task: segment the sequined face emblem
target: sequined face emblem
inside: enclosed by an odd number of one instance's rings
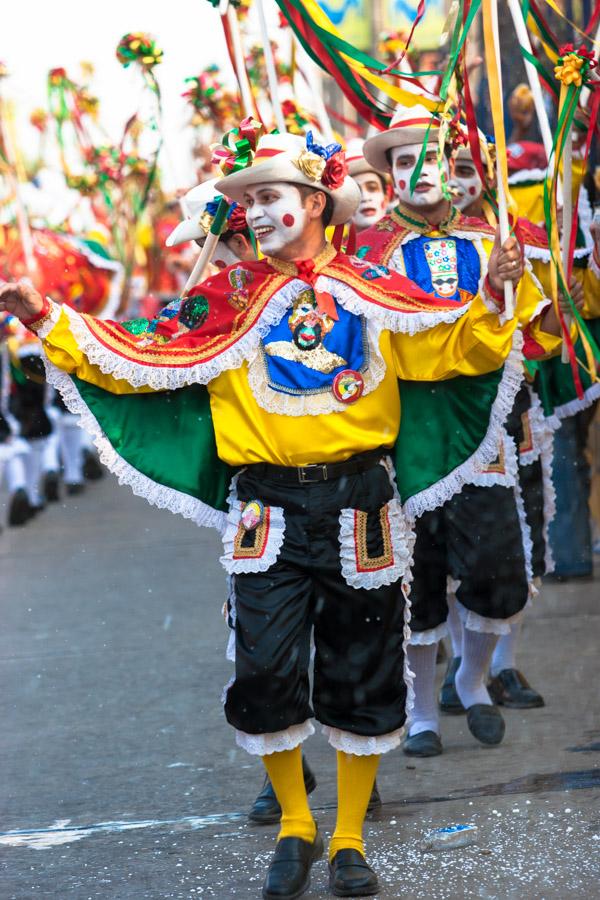
[[[431,276],[433,291],[441,297],[453,297],[458,289],[458,277],[456,243],[453,238],[444,238],[425,242],[424,249]]]
[[[261,501],[257,500],[249,500],[242,509],[241,518],[242,527],[247,531],[253,530],[263,523],[265,512],[265,508]]]
[[[340,402],[346,404],[354,403],[361,397],[364,390],[364,379],[360,373],[351,369],[346,369],[336,375],[333,382],[332,391],[336,399]]]
[[[267,344],[264,349],[267,354],[298,362],[315,371],[329,373],[341,365],[346,364],[346,360],[337,354],[329,351],[323,344],[323,340],[333,329],[335,322],[326,314],[319,311],[313,290],[307,290],[300,293],[294,303],[293,308],[288,320],[288,326],[292,337],[291,341],[275,341]]]

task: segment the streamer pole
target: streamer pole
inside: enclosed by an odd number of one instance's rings
[[[279,89],[277,76],[271,44],[268,33],[267,24],[264,9],[263,0],[256,0],[256,4],[258,12],[261,35],[263,42],[263,48],[273,111],[275,121],[278,131],[283,134],[287,131],[279,97]]]

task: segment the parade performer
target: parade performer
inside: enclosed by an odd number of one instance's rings
[[[192,240],[202,247],[208,234],[222,196],[216,189],[216,179],[211,179],[198,185],[186,193],[183,198],[183,204],[188,216],[179,223],[166,239],[166,246],[170,248]],[[219,269],[224,269],[241,261],[251,262],[257,258],[253,248],[244,208],[235,202],[228,207],[227,226],[221,234],[211,263]]]
[[[431,491],[411,499],[411,506],[419,514],[411,591],[412,617],[409,663],[415,674],[415,707],[404,749],[408,755],[433,756],[442,752],[434,687],[437,644],[447,629],[447,578],[457,580],[457,597],[464,624],[461,661],[455,682],[471,733],[485,745],[501,743],[505,722],[486,689],[489,662],[499,635],[508,632],[511,621],[518,619],[529,598],[531,580],[523,550],[522,519],[513,489],[514,456],[504,434],[497,448],[497,458],[485,465],[475,458],[460,471],[454,468],[447,474],[460,492],[442,507]],[[424,108],[418,105],[397,110],[388,129],[366,140],[364,154],[374,168],[390,170],[399,202],[393,212],[360,236],[358,255],[407,275],[424,289],[461,305],[463,291],[472,291],[491,272],[494,234],[485,222],[464,218],[444,195],[441,167],[447,180],[449,172],[446,158],[438,165],[439,122]],[[561,342],[542,329],[557,330],[558,324],[549,300],[545,299],[530,272],[519,259],[510,277],[518,287],[519,313],[528,352],[538,356],[558,349]],[[464,378],[433,389],[445,393],[446,417],[436,423],[436,436],[442,447],[450,449],[463,426],[465,412],[456,399],[456,390],[476,391],[479,386]],[[401,386],[405,404],[412,401],[427,419],[427,407],[432,397],[432,385]],[[423,168],[412,191],[411,181],[425,138],[427,144]]]
[[[361,192],[361,200],[357,211],[353,217],[352,222],[357,232],[361,231],[374,225],[386,214],[391,196],[389,179],[385,172],[376,171],[373,167],[365,158],[363,152],[364,140],[356,138],[349,141],[346,150],[347,165],[349,174],[357,183]]]
[[[267,258],[231,266],[165,308],[154,321],[105,322],[56,305],[22,282],[0,288],[0,307],[21,317],[43,339],[48,378],[94,433],[108,467],[149,501],[223,530],[223,566],[232,579],[231,612],[235,620],[235,675],[225,693],[225,712],[241,747],[262,757],[282,808],[281,830],[263,889],[265,899],[299,897],[308,886],[310,868],[324,846],[308,805],[302,774],[301,744],[312,732],[313,708],[338,756],[338,815],[329,851],[331,891],[341,897],[376,893],[378,879],[365,860],[361,829],[381,754],[398,746],[405,717],[406,687],[402,680],[405,601],[399,584],[407,575],[412,537],[391,475],[402,411],[397,380],[435,381],[495,372],[494,386],[472,394],[461,434],[461,453],[472,455],[501,417],[499,410],[510,406],[519,381],[505,378],[503,364],[511,352],[516,320],[502,321],[503,301],[494,299],[509,272],[520,272],[520,253],[514,242],[491,251],[488,276],[467,295],[464,304],[427,295],[407,279],[378,265],[339,253],[325,241],[325,226],[347,223],[359,203],[359,190],[347,174],[340,145],[318,146],[309,136],[269,135],[260,139],[252,164],[218,181],[216,188],[247,208],[247,219]],[[312,708],[298,649],[312,618],[316,651]],[[426,478],[435,441],[421,420],[419,478]]]
[[[524,367],[525,381],[507,423],[507,431],[515,446],[520,509],[525,518],[523,546],[527,568],[538,589],[542,577],[553,570],[553,561],[548,535],[555,508],[555,496],[552,475],[554,421],[545,416],[529,369]],[[523,621],[515,621],[510,626],[510,632],[500,635],[491,660],[489,689],[492,699],[500,705],[523,709],[544,706],[544,700],[540,693],[532,688],[516,665],[516,648]],[[492,209],[484,202],[484,186],[472,157],[470,145],[460,143],[453,157],[453,175],[450,185],[455,193],[454,205],[469,219],[481,219],[481,232],[494,230],[487,224]],[[516,230],[533,273],[547,294],[551,294],[550,253],[545,232],[523,218],[519,218]],[[460,714],[464,709],[456,692],[454,678],[460,663],[463,629],[453,593],[448,599],[449,609],[448,623],[453,651],[440,693],[439,703],[441,711]],[[487,164],[484,169],[488,194],[494,190],[494,169],[492,164],[496,148],[480,133],[479,137],[481,157]],[[573,283],[571,288],[580,294]]]

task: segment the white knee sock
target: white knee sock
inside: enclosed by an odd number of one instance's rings
[[[493,705],[486,687],[487,676],[491,658],[498,639],[497,635],[488,633],[476,632],[465,628],[463,634],[462,656],[460,665],[456,674],[455,684],[458,695],[464,707],[467,708],[475,704],[482,704]]]
[[[24,457],[27,485],[27,492],[30,504],[33,506],[39,506],[43,505],[43,498],[41,492],[41,481],[43,469],[43,461],[45,445],[45,438],[37,438],[28,440],[30,453]]]
[[[60,451],[64,470],[64,479],[67,484],[83,484],[83,454],[82,439],[83,433],[77,424],[77,419],[73,417],[63,417],[59,424]]]
[[[492,657],[491,666],[491,672],[494,676],[504,669],[516,669],[515,654],[517,641],[521,630],[522,622],[520,620],[510,625],[510,632],[505,635],[501,635],[496,646]]]
[[[5,475],[7,488],[10,494],[14,494],[18,490],[26,490],[26,477],[24,459],[24,454],[18,454],[9,459],[6,464]]]
[[[461,657],[462,653],[462,647],[463,627],[454,594],[449,594],[447,599],[448,603],[448,617],[447,622],[451,640],[452,648],[452,654],[454,658]]]
[[[409,733],[411,736],[425,731],[433,731],[439,734],[438,712],[435,694],[435,683],[437,643],[427,645],[409,645],[407,649],[408,661],[414,676],[413,684],[415,696],[413,709],[410,715]]]

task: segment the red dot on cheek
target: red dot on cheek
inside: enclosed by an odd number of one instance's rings
[[[468,189],[468,193],[472,196],[474,196],[476,192],[476,190],[474,186],[470,186]]]
[[[284,226],[289,227],[293,226],[295,222],[295,220],[294,216],[288,213],[289,214],[285,214],[282,218],[282,222]]]
[[[406,188],[406,184],[405,180],[401,179],[399,181],[399,185],[400,189],[404,189]]]

